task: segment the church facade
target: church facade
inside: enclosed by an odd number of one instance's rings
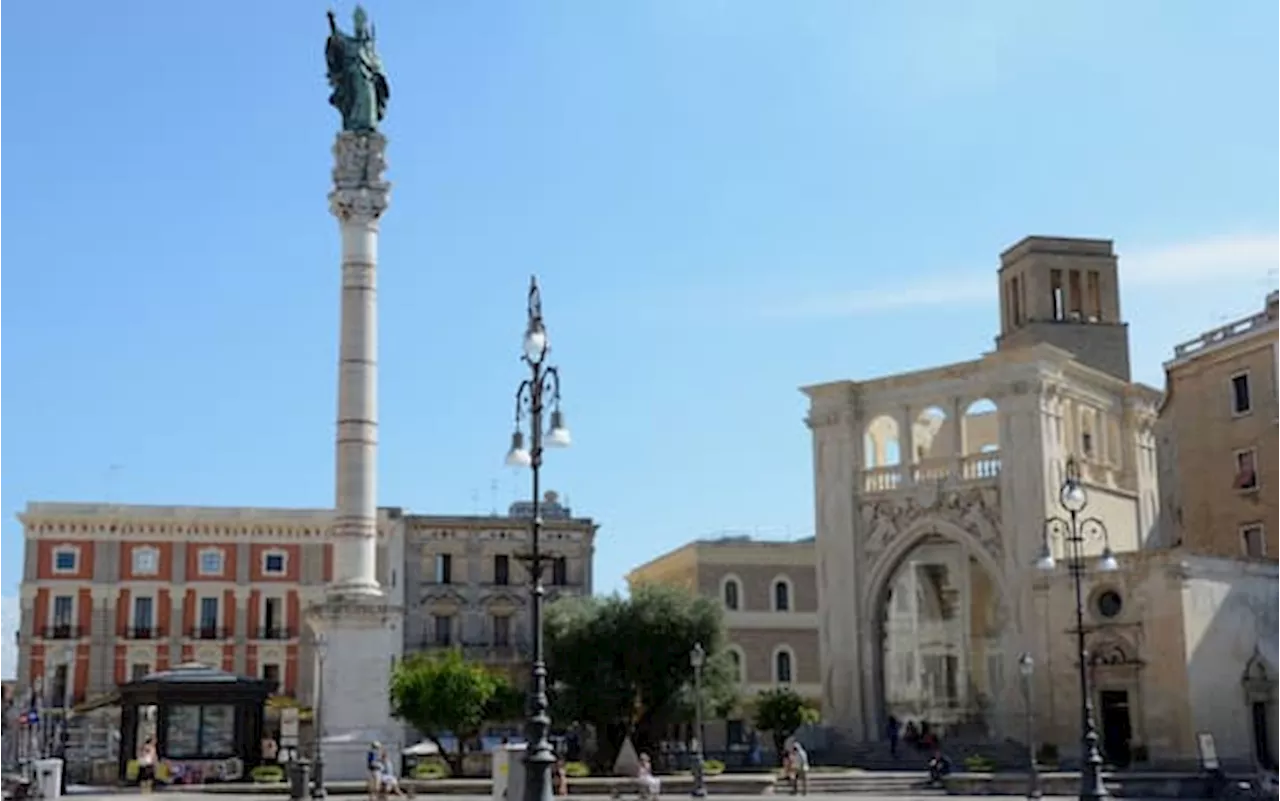
[[[1130,381],[1127,327],[1120,315],[1117,260],[1110,241],[1031,237],[1002,253],[999,280],[1001,327],[996,350],[976,360],[866,381],[841,381],[806,387],[813,444],[823,718],[834,730],[858,741],[881,740],[889,718],[925,724],[947,737],[990,742],[1024,738],[1029,696],[1040,742],[1060,747],[1064,763],[1075,755],[1080,727],[1074,588],[1065,566],[1064,542],[1046,536],[1046,520],[1066,514],[1058,500],[1067,458],[1074,458],[1089,499],[1084,515],[1099,522],[1084,549],[1091,564],[1109,547],[1119,561],[1119,571],[1085,573],[1085,629],[1095,712],[1112,763],[1194,760],[1197,734],[1208,722],[1193,703],[1208,677],[1230,675],[1243,714],[1250,708],[1245,676],[1275,678],[1275,564],[1242,564],[1163,548],[1156,428],[1161,392]],[[1228,598],[1249,616],[1226,649],[1207,649],[1192,636],[1221,613]],[[1246,728],[1216,733],[1224,757],[1252,755],[1258,745]],[[1055,570],[1034,567],[1046,546],[1056,558]],[[1028,680],[1018,670],[1024,653],[1036,667]],[[1254,601],[1270,592],[1270,612]]]

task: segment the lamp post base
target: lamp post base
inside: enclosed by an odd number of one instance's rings
[[[327,792],[325,787],[324,772],[324,765],[323,760],[317,757],[314,763],[312,776],[313,780],[310,796],[313,799],[323,799],[327,798]]]
[[[694,757],[692,765],[693,785],[691,792],[691,797],[698,798],[705,798],[707,795],[707,790],[705,784],[705,763],[702,754],[698,753]]]

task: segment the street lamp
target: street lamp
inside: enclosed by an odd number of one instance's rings
[[[326,634],[320,630],[313,634],[313,646],[315,662],[315,699],[313,713],[313,745],[314,759],[311,794],[312,799],[323,799],[327,797],[324,776],[323,740],[324,671],[328,643]]]
[[[1072,456],[1067,460],[1064,480],[1059,493],[1059,500],[1068,517],[1052,516],[1045,520],[1041,555],[1036,564],[1040,570],[1054,571],[1056,564],[1050,545],[1050,539],[1061,539],[1068,569],[1074,583],[1079,684],[1081,699],[1080,708],[1082,761],[1079,800],[1090,801],[1109,797],[1101,776],[1103,760],[1099,750],[1099,737],[1095,723],[1088,671],[1088,654],[1085,642],[1083,580],[1087,568],[1084,551],[1085,541],[1102,541],[1104,548],[1096,567],[1099,572],[1111,572],[1119,568],[1110,546],[1106,527],[1098,518],[1080,516],[1088,504],[1088,495],[1080,481],[1078,464]]]
[[[692,767],[694,781],[691,796],[698,798],[706,797],[707,793],[705,782],[705,768],[703,750],[703,738],[701,676],[706,656],[703,647],[700,642],[695,644],[690,654],[690,663],[694,672],[695,708],[695,744]]]
[[[568,447],[572,442],[560,408],[560,382],[558,369],[545,363],[551,347],[542,315],[540,292],[536,277],[531,278],[527,301],[527,325],[521,356],[531,375],[521,382],[516,393],[515,427],[506,461],[507,466],[531,468],[532,482],[531,548],[527,558],[531,582],[531,624],[533,639],[532,682],[530,690],[530,715],[526,727],[527,751],[525,759],[526,779],[524,801],[553,801],[552,769],[557,759],[549,738],[551,726],[542,622],[544,591],[542,576],[544,558],[540,546],[541,526],[540,472],[544,447]],[[530,440],[527,450],[521,425],[527,410]],[[542,427],[548,398],[550,402],[550,424],[544,435]]]
[[[1030,653],[1023,653],[1019,658],[1019,669],[1022,679],[1022,687],[1024,700],[1029,770],[1027,798],[1038,799],[1042,797],[1038,769],[1032,707],[1032,678],[1034,671],[1034,660]]]

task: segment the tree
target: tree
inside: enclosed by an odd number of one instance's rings
[[[492,713],[501,711],[494,704],[510,697],[512,691],[505,677],[493,673],[481,665],[465,661],[456,649],[433,655],[415,655],[402,660],[396,667],[391,677],[390,694],[393,715],[411,725],[437,746],[456,776],[461,766],[463,742],[474,738]],[[446,733],[455,736],[458,750],[450,753],[441,742]]]
[[[693,720],[693,670],[689,656],[695,644],[700,642],[708,655],[702,678],[704,712],[709,716],[721,714],[736,701],[729,656],[725,650],[722,613],[717,603],[684,589],[657,585],[635,587],[629,600],[616,596],[608,598],[566,599],[549,606],[546,619],[547,652],[558,723],[586,723],[595,727],[601,747],[596,757],[601,767],[610,764],[624,738],[630,734],[638,750],[645,750],[658,741],[667,725]]]
[[[781,755],[787,739],[793,735],[801,726],[818,722],[819,712],[812,702],[802,697],[791,688],[784,687],[762,691],[756,698],[754,721],[756,729],[771,733],[776,752]]]

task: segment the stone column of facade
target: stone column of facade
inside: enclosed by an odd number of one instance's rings
[[[342,132],[337,136],[330,209],[341,225],[342,275],[334,522],[330,540],[333,544],[333,574],[323,602],[307,610],[311,628],[327,636],[321,705],[326,777],[330,780],[362,780],[366,774],[364,752],[372,741],[380,741],[395,760],[400,754],[398,728],[391,719],[387,688],[390,667],[403,650],[395,620],[399,612],[388,600],[377,579],[377,355],[376,274],[379,221],[389,202],[390,184],[384,180],[386,138],[377,132]]]

